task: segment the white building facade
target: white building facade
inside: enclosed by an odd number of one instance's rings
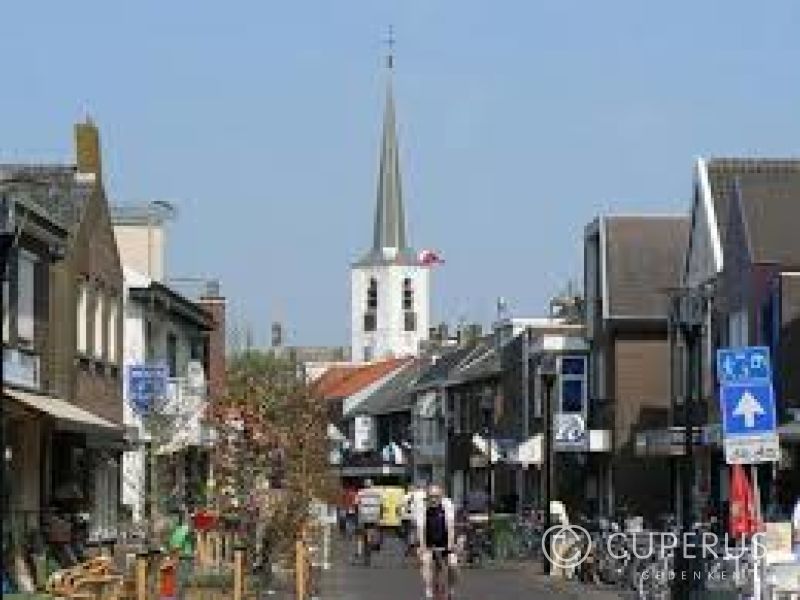
[[[206,378],[204,373],[205,333],[210,327],[210,317],[197,304],[144,275],[126,267],[124,271],[125,292],[124,297],[124,423],[140,442],[137,448],[124,453],[122,475],[122,504],[127,507],[134,522],[139,522],[146,514],[148,468],[148,445],[155,451],[159,465],[159,483],[170,487],[160,490],[164,496],[179,491],[186,496],[187,467],[184,456],[189,448],[204,446],[206,434],[203,421],[207,400]],[[159,416],[159,434],[155,440],[146,426],[146,416],[136,409],[131,388],[131,368],[163,364],[167,375],[164,396],[156,399],[153,409]],[[166,471],[169,481],[160,481]]]

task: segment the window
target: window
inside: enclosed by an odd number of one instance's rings
[[[575,413],[585,413],[587,393],[586,386],[586,357],[582,356],[565,356],[560,358],[560,412]]]
[[[8,278],[3,278],[2,286],[3,298],[3,330],[2,334],[4,343],[9,340],[9,314],[10,300],[9,296],[10,288]]]
[[[411,332],[416,331],[416,313],[408,311],[404,313],[404,328],[406,332]]]
[[[22,341],[32,343],[34,339],[34,286],[36,259],[33,255],[21,250],[18,256],[17,285],[17,337]]]
[[[377,316],[378,294],[378,289],[377,280],[374,278],[370,278],[367,291],[366,306],[366,311],[364,315],[364,320],[363,327],[365,332],[374,332],[377,328]]]
[[[166,343],[167,359],[170,377],[177,377],[177,337],[172,332],[167,335]]]
[[[404,330],[407,332],[412,332],[417,330],[416,314],[413,312],[414,302],[414,298],[412,282],[411,278],[404,278],[402,290],[402,308],[404,311]]]
[[[76,340],[77,350],[82,353],[86,353],[88,348],[88,286],[86,282],[80,282],[78,290],[77,313],[77,323]]]
[[[410,278],[406,278],[403,280],[402,301],[402,306],[403,310],[409,311],[413,310],[413,293],[412,282]]]
[[[118,320],[118,301],[114,299],[110,301],[108,313],[107,327],[108,361],[111,362],[116,362],[117,358],[117,342]]]
[[[153,324],[149,319],[145,323],[145,358],[147,362],[152,361],[155,357],[155,349],[154,342],[155,344],[153,329]]]
[[[95,300],[94,329],[94,354],[96,358],[102,358],[104,355],[103,349],[104,333],[104,309],[103,296],[101,291],[97,289]]]
[[[364,349],[364,361],[367,362],[371,361],[373,357],[373,350],[371,346],[365,346]]]
[[[378,287],[377,282],[375,278],[370,278],[367,294],[367,310],[372,311],[376,310],[378,305]]]

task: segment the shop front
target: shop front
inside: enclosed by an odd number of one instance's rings
[[[6,387],[8,406],[6,426],[10,443],[5,452],[10,475],[7,493],[10,526],[5,542],[19,545],[36,533],[69,529],[71,538],[82,540],[104,540],[117,534],[117,508],[119,501],[119,458],[124,445],[124,436],[120,427],[59,398]],[[52,520],[57,519],[60,527],[52,527]]]

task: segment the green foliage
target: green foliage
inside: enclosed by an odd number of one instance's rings
[[[218,432],[218,443],[214,452],[216,485],[215,492],[219,510],[227,516],[241,514],[243,523],[254,519],[253,511],[257,509],[262,531],[272,539],[291,544],[306,523],[312,501],[329,497],[331,488],[328,465],[327,414],[325,405],[313,397],[294,363],[266,352],[251,349],[236,354],[228,360],[227,387],[225,398],[215,408],[215,426]]]

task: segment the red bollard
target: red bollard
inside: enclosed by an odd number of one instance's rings
[[[161,567],[160,571],[159,600],[177,600],[177,570],[175,561],[170,557],[165,560]]]

